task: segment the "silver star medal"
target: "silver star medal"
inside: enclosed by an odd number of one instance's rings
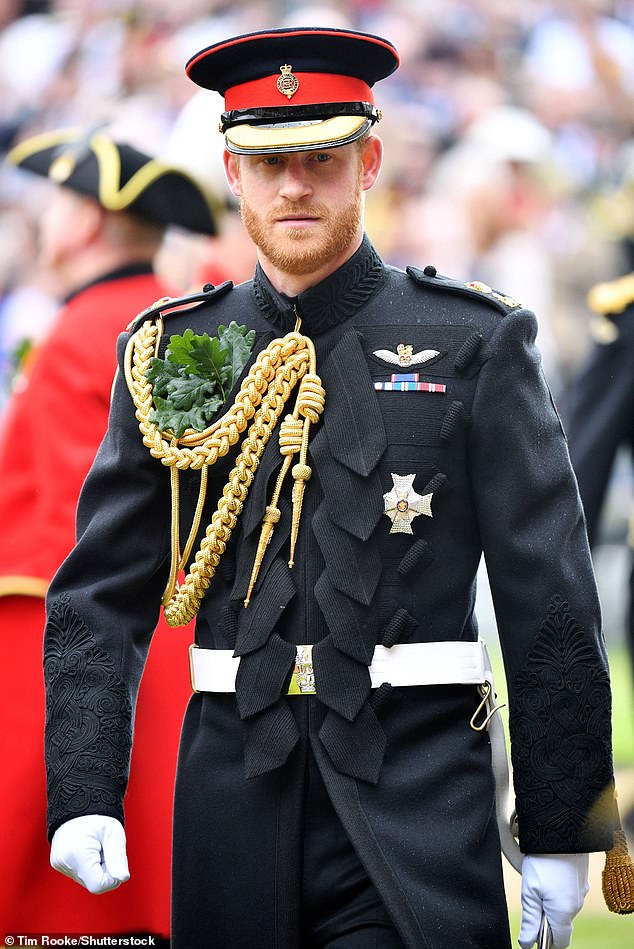
[[[416,493],[413,488],[413,483],[416,475],[412,474],[404,476],[392,473],[393,487],[389,492],[384,494],[385,513],[393,523],[390,533],[403,533],[414,534],[410,524],[414,518],[420,514],[432,517],[431,503],[432,493],[422,496]]]

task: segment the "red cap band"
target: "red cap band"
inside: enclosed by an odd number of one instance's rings
[[[240,84],[225,91],[225,107],[227,111],[261,108],[310,105],[331,102],[367,102],[374,105],[374,100],[371,88],[362,80],[347,76],[328,73],[292,73],[298,82],[297,91],[289,97],[278,89],[277,84],[281,73]]]

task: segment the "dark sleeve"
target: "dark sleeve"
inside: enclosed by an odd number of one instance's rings
[[[630,311],[619,320],[620,335],[616,340],[606,345],[595,344],[577,378],[566,394],[563,405],[564,422],[569,442],[571,459],[577,478],[588,525],[588,533],[592,545],[596,542],[599,518],[617,451],[620,446],[630,440],[634,415],[634,312]]]
[[[473,407],[472,444],[472,484],[505,665],[509,696],[511,748],[521,849],[526,853],[582,852],[606,849],[612,846],[612,810],[611,695],[606,651],[600,627],[600,611],[579,495],[561,425],[542,374],[539,355],[534,345],[537,323],[532,313],[520,311],[503,319],[491,338],[492,355],[481,371]]]
[[[119,372],[114,389],[108,429],[80,495],[77,518],[77,544],[53,579],[48,594],[44,654],[46,697],[45,749],[47,769],[49,837],[65,821],[84,814],[103,814],[123,820],[123,799],[127,784],[136,694],[151,638],[158,619],[160,600],[168,572],[170,512],[169,471],[150,455],[142,440],[123,373]],[[119,338],[120,357],[127,337]]]

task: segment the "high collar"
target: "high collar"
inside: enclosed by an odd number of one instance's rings
[[[294,329],[297,314],[301,316],[303,329],[311,335],[317,335],[347,320],[372,296],[383,286],[389,272],[368,238],[365,234],[361,245],[352,257],[332,274],[316,285],[292,298],[275,290],[258,262],[252,285],[255,300],[267,319],[285,333]]]

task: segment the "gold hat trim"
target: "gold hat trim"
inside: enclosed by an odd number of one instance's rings
[[[202,194],[213,220],[218,218],[221,205],[208,195],[186,170],[167,164],[157,159],[151,159],[136,172],[125,184],[121,187],[121,162],[118,147],[111,139],[102,134],[98,134],[89,139],[89,145],[97,159],[99,171],[99,184],[97,200],[106,210],[119,212],[125,210],[155,181],[170,173],[176,173],[187,179]],[[73,144],[81,134],[80,130],[74,129],[41,134],[26,140],[10,151],[7,159],[17,166],[21,165],[31,155],[56,145]],[[74,169],[74,165],[64,179],[57,170],[65,157],[63,152],[51,164],[48,175],[62,185]]]
[[[40,151],[67,143],[71,144],[77,141],[81,134],[81,130],[76,127],[64,130],[44,133],[30,137],[21,142],[10,150],[7,155],[7,160],[18,167],[26,158]]]
[[[254,154],[282,149],[291,150],[306,150],[322,147],[335,147],[360,136],[370,124],[366,116],[338,116],[308,124],[294,123],[288,125],[268,126],[256,126],[247,124],[232,126],[226,133],[227,144],[230,150],[234,147]]]

